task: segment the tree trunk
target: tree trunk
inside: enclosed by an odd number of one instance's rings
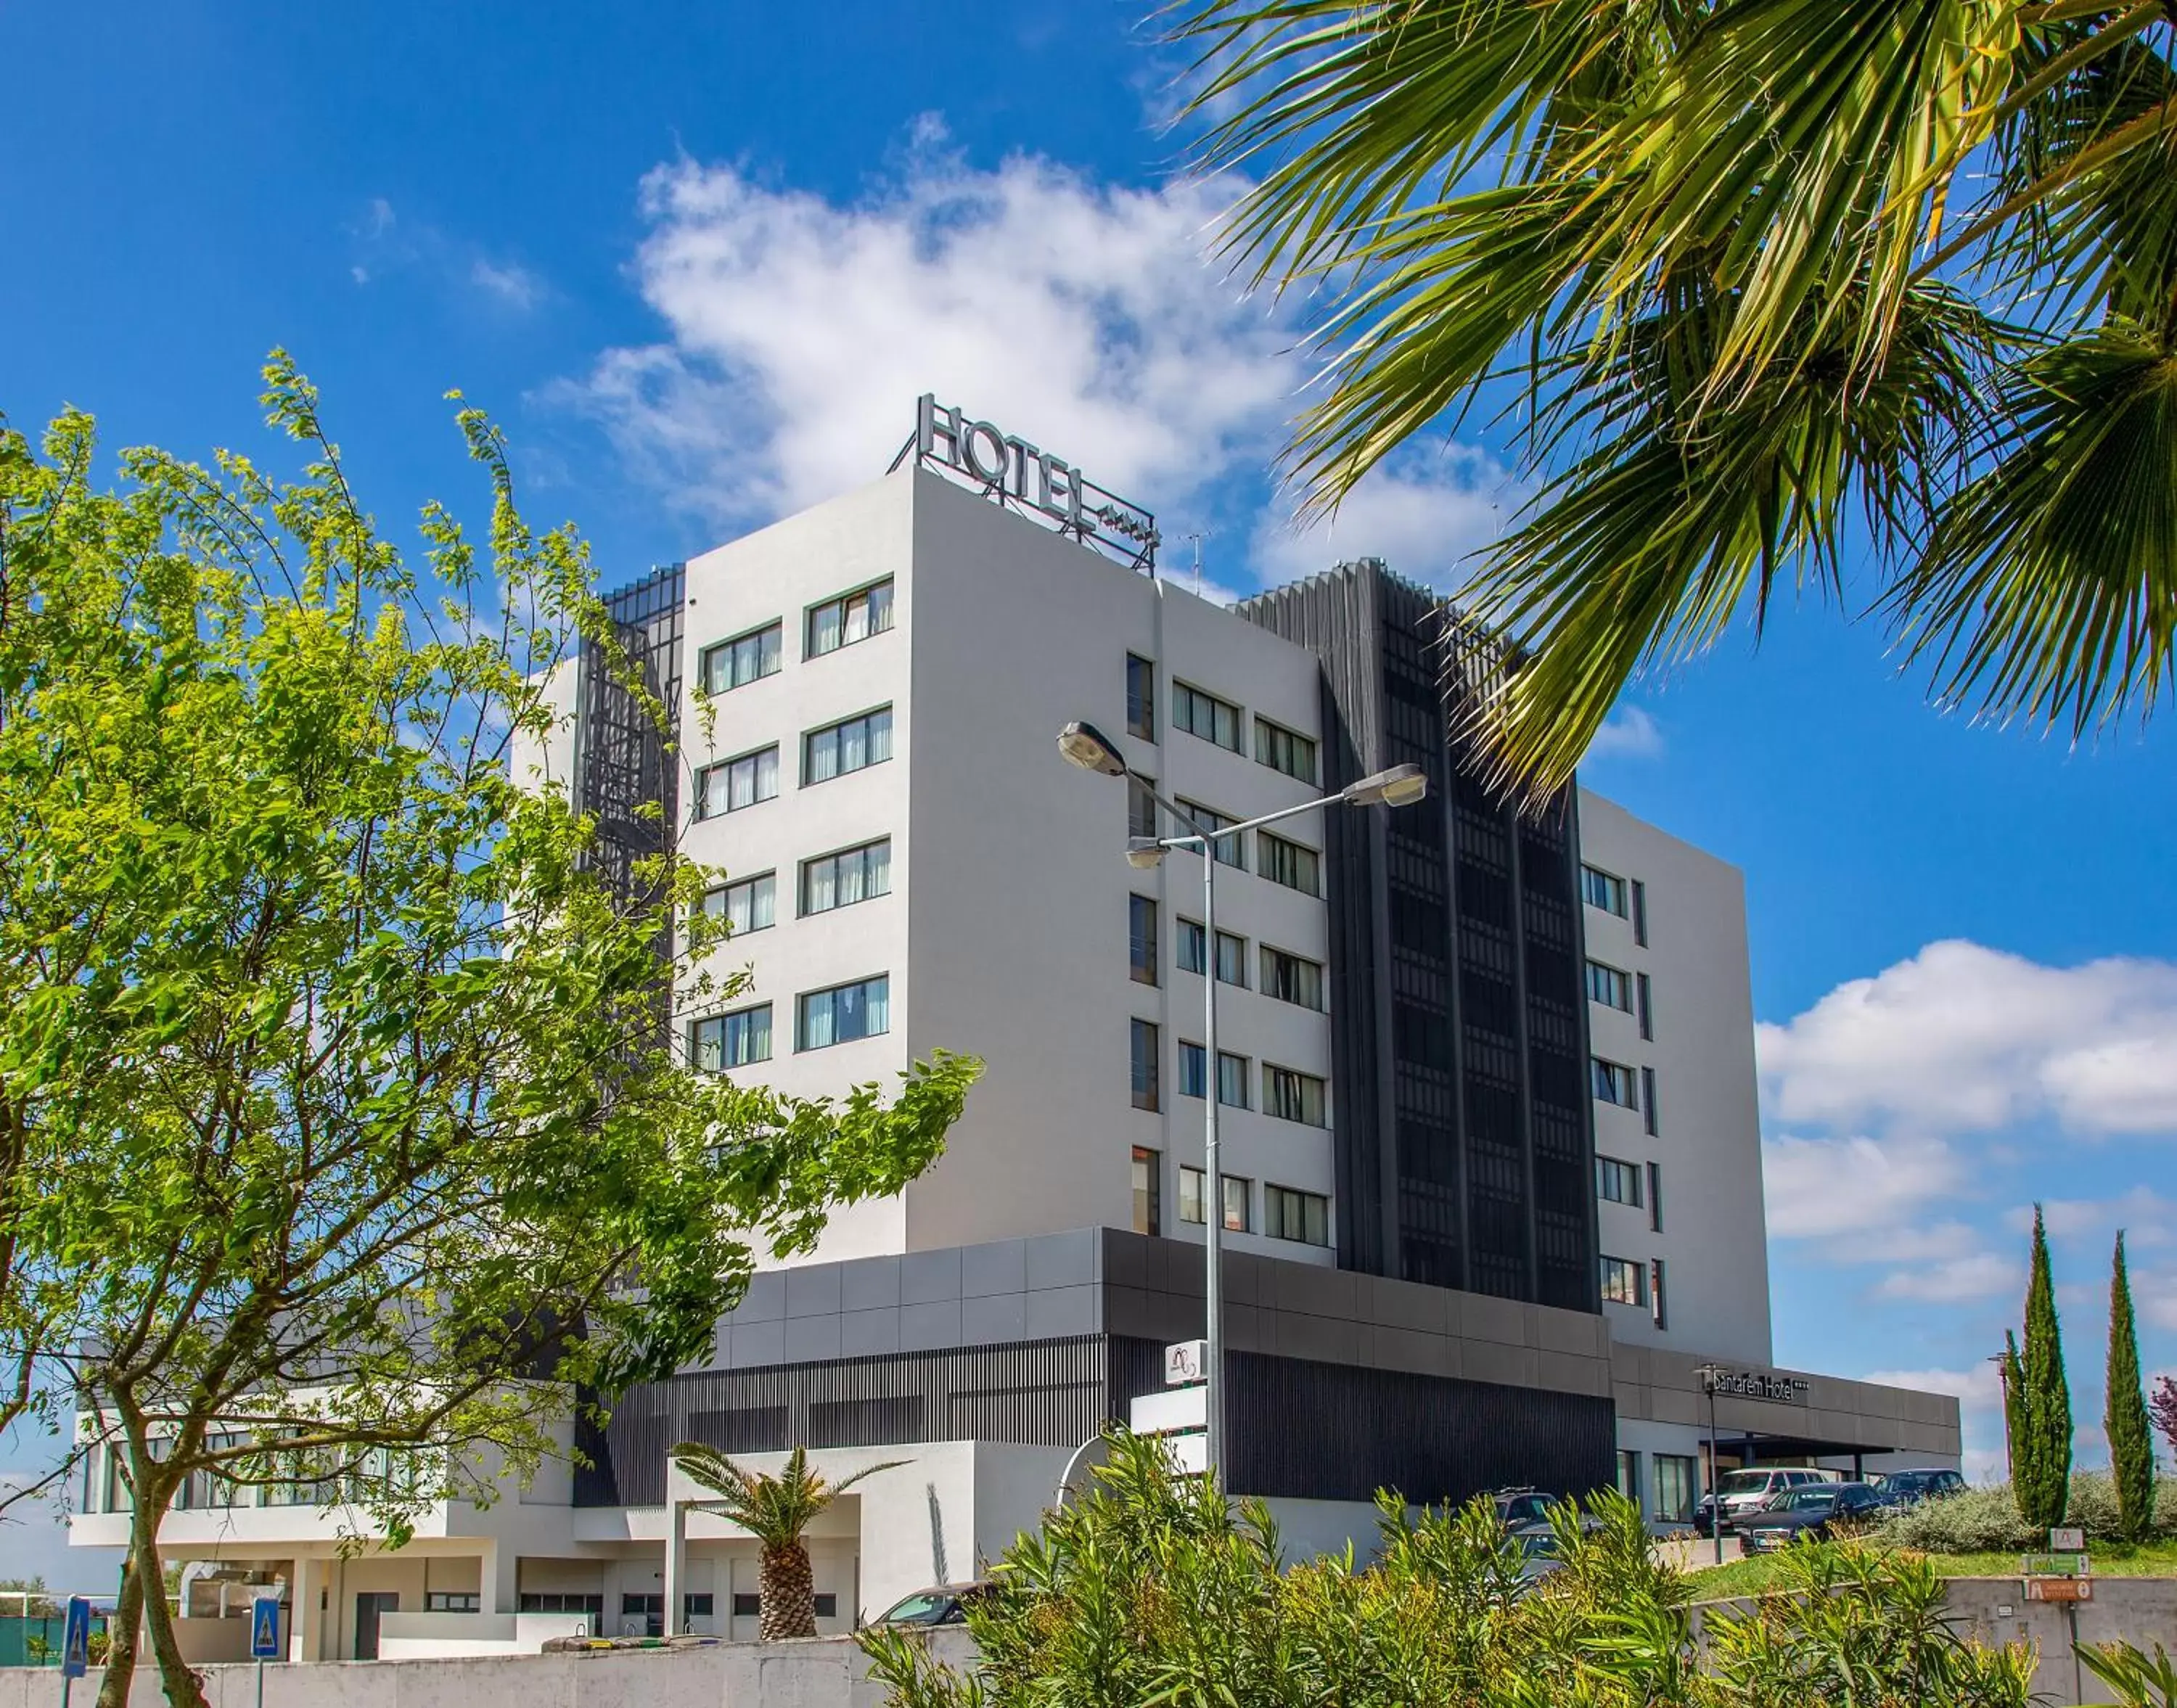
[[[132,1543],[125,1564],[114,1613],[109,1622],[107,1657],[96,1700],[96,1708],[127,1708],[134,1673],[143,1608],[142,1578],[136,1568],[135,1534],[140,1525],[140,1516],[132,1518]]]
[[[154,1654],[157,1659],[165,1694],[172,1708],[208,1708],[201,1678],[183,1656],[166,1598],[162,1565],[154,1537],[147,1552],[136,1556],[146,1563],[139,1574],[145,1585],[145,1608]]]
[[[798,1540],[783,1544],[767,1544],[761,1551],[759,1569],[760,1615],[758,1636],[761,1641],[816,1636],[812,1568],[805,1546]]]

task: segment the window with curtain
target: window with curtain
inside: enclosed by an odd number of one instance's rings
[[[701,677],[706,693],[716,696],[778,673],[782,666],[783,624],[776,619],[763,627],[707,648],[701,656]]]
[[[1127,658],[1126,685],[1127,704],[1127,728],[1131,734],[1153,742],[1157,739],[1155,709],[1155,666],[1153,661],[1129,653]]]
[[[1316,785],[1318,778],[1318,748],[1315,740],[1258,716],[1255,721],[1257,761],[1310,785]]]
[[[807,613],[805,657],[821,656],[891,630],[893,625],[893,584],[890,577],[869,587],[810,608]]]
[[[798,1050],[812,1050],[887,1033],[889,1029],[888,975],[879,976],[806,994],[799,998]]]
[[[1175,681],[1172,691],[1172,722],[1175,728],[1183,729],[1236,753],[1241,750],[1241,716],[1240,707],[1182,682]]]
[[[1318,963],[1264,945],[1262,950],[1262,990],[1267,996],[1319,1012],[1324,1006],[1323,980],[1325,969]]]
[[[800,912],[804,916],[821,914],[890,893],[890,843],[887,837],[854,848],[803,862],[801,871]]]
[[[1326,1082],[1322,1078],[1288,1068],[1265,1064],[1263,1071],[1264,1112],[1274,1117],[1318,1127],[1326,1125]]]
[[[703,910],[712,918],[724,918],[734,936],[768,928],[775,924],[775,875],[767,873],[712,889],[704,896]]]
[[[775,745],[705,767],[698,776],[697,802],[700,818],[711,819],[776,798],[778,787],[778,748]]]
[[[1263,1189],[1264,1231],[1267,1236],[1325,1247],[1329,1244],[1329,1201],[1328,1196],[1265,1183]]]
[[[696,1070],[712,1072],[772,1059],[772,1007],[767,1003],[730,1013],[701,1018],[693,1023],[690,1031],[690,1061]]]
[[[1320,857],[1317,851],[1265,830],[1257,832],[1258,876],[1311,896],[1321,894]]]
[[[805,788],[887,761],[892,756],[892,707],[886,707],[809,733],[805,737],[802,782]]]
[[[1158,904],[1153,898],[1136,894],[1129,896],[1129,972],[1134,981],[1154,986],[1160,981],[1158,961]]]
[[[1159,1029],[1153,1023],[1138,1018],[1130,1021],[1130,1061],[1132,1105],[1138,1109],[1154,1111],[1159,1108]]]

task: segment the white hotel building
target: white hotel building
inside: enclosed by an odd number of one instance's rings
[[[576,1623],[615,1633],[661,1623],[669,1444],[693,1436],[760,1462],[799,1442],[827,1466],[906,1458],[843,1501],[814,1546],[827,1628],[841,1628],[925,1582],[971,1575],[1048,1503],[1072,1451],[1161,1381],[1160,1346],[1202,1332],[1202,1096],[1222,1101],[1230,1487],[1279,1505],[1296,1544],[1344,1539],[1379,1485],[1434,1502],[1514,1483],[1572,1492],[1616,1479],[1664,1523],[1687,1515],[1710,1433],[1700,1366],[1721,1367],[1718,1462],[1956,1463],[1958,1411],[1950,1398],[1773,1369],[1743,886],[1737,870],[1585,791],[1525,821],[1465,781],[1444,734],[1433,598],[1367,561],[1226,609],[1125,559],[1154,526],[1063,468],[1018,456],[981,491],[958,478],[941,434],[886,477],[644,580],[614,604],[678,720],[678,758],[643,740],[602,672],[566,672],[563,738],[523,764],[567,785],[625,849],[663,835],[728,876],[736,934],[721,957],[754,977],[730,1011],[677,1015],[698,1058],[802,1094],[885,1081],[940,1047],[987,1063],[943,1157],[898,1198],[842,1212],[808,1260],[761,1273],[702,1367],[619,1398],[579,1472],[559,1465],[490,1509],[445,1509],[401,1551],[337,1559],[338,1512],[315,1506],[210,1507],[173,1514],[166,1548],[207,1585],[250,1578],[287,1585],[297,1659],[527,1647]],[[1214,947],[1201,940],[1199,859],[1179,853],[1144,871],[1121,857],[1128,835],[1156,830],[1127,785],[1064,764],[1053,738],[1072,719],[1094,722],[1165,794],[1233,823],[1301,802],[1396,762],[1424,765],[1432,787],[1421,805],[1312,812],[1225,850]],[[754,1547],[717,1520],[696,1517],[681,1585],[694,1629],[754,1634]],[[94,1462],[73,1534],[96,1544],[125,1531],[106,1469]],[[1222,977],[1218,1065],[1200,1051],[1204,969]],[[663,797],[663,829],[633,810]]]

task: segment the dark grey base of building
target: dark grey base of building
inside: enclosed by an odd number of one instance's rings
[[[766,1273],[721,1327],[715,1366],[622,1395],[576,1482],[578,1506],[660,1504],[667,1451],[692,1439],[734,1453],[969,1439],[1074,1448],[1127,1418],[1132,1399],[1163,1389],[1163,1347],[1203,1334],[1201,1247],[1105,1228],[1030,1239]],[[1227,1486],[1237,1495],[1366,1501],[1383,1487],[1434,1503],[1512,1485],[1577,1493],[1610,1484],[1616,1471],[1607,1331],[1601,1318],[1255,1255],[1227,1254]]]

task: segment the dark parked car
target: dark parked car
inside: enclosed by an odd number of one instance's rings
[[[996,1585],[985,1580],[932,1587],[915,1592],[896,1602],[876,1620],[875,1623],[928,1626],[963,1623],[967,1605],[990,1594]]]
[[[1493,1497],[1498,1520],[1507,1529],[1516,1531],[1528,1526],[1541,1525],[1547,1527],[1548,1509],[1554,1498],[1547,1494],[1530,1489],[1508,1489],[1498,1492]]]
[[[1906,1470],[1879,1474],[1871,1479],[1886,1504],[1894,1507],[1910,1506],[1962,1491],[1967,1486],[1961,1472],[1952,1468]]]
[[[1773,1550],[1804,1537],[1824,1538],[1832,1534],[1833,1527],[1878,1521],[1887,1509],[1881,1492],[1868,1482],[1834,1482],[1792,1489],[1776,1497],[1771,1504],[1739,1519],[1738,1527],[1744,1551],[1749,1554]]]

